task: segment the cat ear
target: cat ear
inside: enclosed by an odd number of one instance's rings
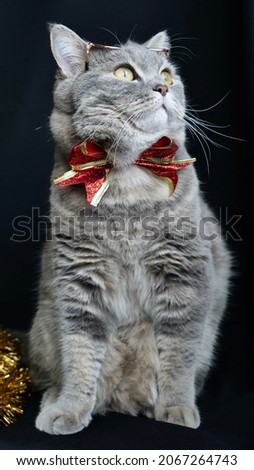
[[[60,24],[49,24],[50,35],[51,49],[54,57],[58,65],[66,77],[70,77],[84,70],[85,64],[85,42],[75,33],[71,30],[65,26]]]
[[[145,43],[145,45],[147,48],[162,49],[170,49],[170,40],[168,35],[166,31],[162,31],[158,33]]]

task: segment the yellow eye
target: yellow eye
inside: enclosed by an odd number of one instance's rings
[[[133,81],[134,79],[134,74],[131,69],[130,69],[127,67],[122,66],[122,67],[117,68],[114,73],[115,76],[120,79],[126,81]]]
[[[161,77],[165,83],[165,84],[169,86],[173,84],[173,80],[171,75],[169,71],[165,70],[163,70],[160,74]]]

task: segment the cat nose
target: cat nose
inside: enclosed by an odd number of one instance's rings
[[[157,85],[156,85],[154,89],[152,90],[157,91],[160,93],[161,93],[162,96],[166,96],[166,95],[168,91],[168,86],[164,85],[159,85],[161,84]]]

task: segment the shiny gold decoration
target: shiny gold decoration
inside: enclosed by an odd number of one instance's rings
[[[18,415],[23,414],[23,406],[25,394],[27,393],[30,382],[30,379],[28,369],[20,366],[21,359],[20,354],[19,340],[15,338],[6,330],[0,328],[0,422],[5,425],[13,423]]]
[[[91,139],[73,146],[69,158],[69,164],[72,170],[69,170],[62,175],[54,179],[54,183],[60,186],[66,186],[79,184],[83,184],[86,194],[86,199],[88,203],[95,207],[97,206],[110,185],[110,181],[107,176],[113,167],[112,163],[107,159],[107,151]],[[150,147],[141,153],[138,159],[132,163],[160,178],[164,180],[169,186],[169,195],[173,193],[176,187],[178,179],[177,171],[185,168],[196,161],[192,158],[183,160],[174,160],[178,147],[169,137],[163,136]],[[120,69],[126,69],[126,67],[121,67]]]

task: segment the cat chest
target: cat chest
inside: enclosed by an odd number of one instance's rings
[[[118,274],[115,279],[115,288],[110,297],[110,304],[114,313],[121,323],[127,324],[133,321],[140,321],[150,316],[152,305],[152,284],[150,279],[140,260],[134,258],[133,262],[122,267],[120,277],[118,269]]]

